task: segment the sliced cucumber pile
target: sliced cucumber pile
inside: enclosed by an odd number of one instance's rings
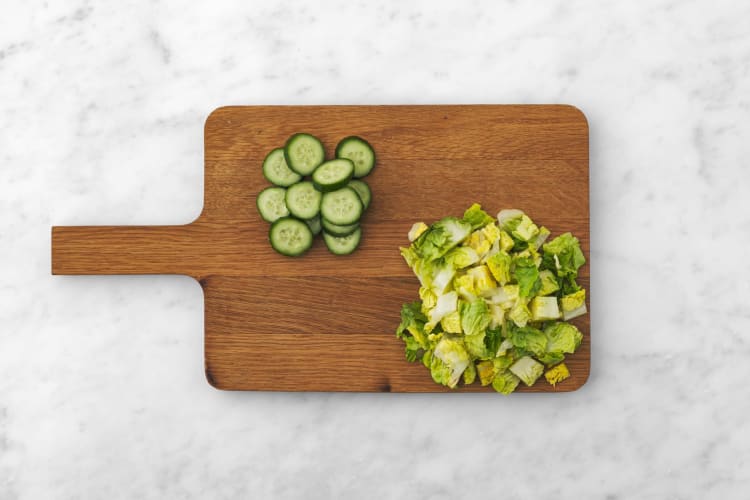
[[[368,185],[360,178],[369,174],[375,166],[375,152],[368,142],[358,136],[350,136],[341,140],[335,148],[335,158],[326,161],[324,145],[317,137],[307,133],[297,133],[290,136],[284,146],[271,150],[263,161],[262,170],[263,176],[274,185],[261,191],[256,198],[257,207],[262,219],[270,223],[269,240],[273,249],[284,256],[300,256],[312,247],[314,236],[322,232],[325,245],[334,255],[349,255],[359,247],[362,233],[361,219],[371,202],[372,194]]]

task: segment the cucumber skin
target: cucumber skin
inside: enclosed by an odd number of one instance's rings
[[[338,182],[334,184],[324,185],[318,183],[315,179],[315,170],[311,176],[314,187],[319,191],[324,193],[337,190],[348,185],[353,178],[355,167],[352,161],[348,159],[344,158],[336,158],[335,160],[344,160],[349,162],[352,166],[351,174],[345,179]],[[324,165],[329,162],[334,160],[329,160],[324,162],[316,168],[316,170]]]
[[[301,181],[287,188],[285,196],[285,202],[287,209],[292,216],[299,219],[303,220],[313,218],[320,214],[320,209],[322,202],[322,194],[318,203],[318,204],[316,213],[309,217],[302,217],[299,213],[295,213],[291,208],[290,210],[290,204],[287,200],[290,191],[293,187],[304,183],[312,185],[317,191],[319,191],[311,181]]]
[[[335,229],[336,228],[341,228],[342,226],[333,223],[321,217],[321,224],[323,231],[333,236],[340,237],[344,237],[350,235],[360,227],[359,221],[354,223],[347,226],[354,226],[348,231],[342,231]],[[334,226],[335,228],[331,228],[330,226]]]
[[[338,237],[329,233],[324,230],[323,233],[323,238],[327,248],[331,253],[338,256],[349,255],[353,253],[359,246],[361,242],[361,228],[357,228],[352,234],[359,232],[359,235],[356,244],[348,251],[342,252],[332,249],[329,244],[328,237],[334,238],[338,238]]]
[[[269,242],[272,248],[278,253],[285,256],[290,257],[298,257],[304,255],[312,246],[314,240],[314,236],[312,232],[305,222],[295,218],[287,216],[280,218],[271,224],[268,235]],[[289,253],[279,249],[274,245],[272,236],[273,232],[275,226],[282,222],[287,220],[291,220],[300,222],[310,233],[309,244],[303,249],[297,253]]]
[[[284,152],[284,148],[275,148],[267,154],[263,162],[262,167],[262,173],[265,179],[272,184],[276,186],[286,188],[302,180],[302,176],[298,173],[293,170],[291,171],[299,177],[292,182],[286,184],[282,184],[277,181],[272,180],[267,174],[266,167],[266,163],[271,155],[278,150],[281,150],[285,163],[286,161],[286,155]]]
[[[289,217],[290,212],[287,206],[287,215],[284,215],[275,220],[270,220],[264,217],[263,212],[260,206],[260,202],[261,194],[266,191],[270,189],[281,189],[285,191],[284,201],[286,205],[285,197],[286,199],[286,188],[274,185],[263,189],[256,198],[256,207],[261,218],[263,220],[270,223],[273,223],[280,219],[285,217]]]
[[[351,185],[355,181],[364,185],[367,192],[367,200],[363,199],[361,195],[360,198],[361,202],[365,211],[369,208],[372,200],[372,191],[367,183],[359,179],[352,178],[347,186],[353,189],[360,196],[360,192]]]
[[[283,148],[285,160],[290,169],[303,177],[311,175],[317,167],[325,161],[325,149],[320,139],[308,133],[300,132],[292,135],[286,142]],[[314,139],[319,145],[323,152],[323,157],[320,163],[314,167],[313,167],[311,171],[303,173],[295,169],[290,161],[289,148],[294,139],[300,136],[306,136]]]
[[[359,221],[364,213],[364,206],[359,196],[354,189],[348,187],[343,187],[336,191],[347,189],[353,193],[354,197],[359,204],[360,210],[357,218],[348,223],[344,224],[339,224],[327,219],[330,222],[337,225],[346,225],[353,224]],[[334,192],[330,192],[328,193],[324,193],[321,199],[320,212],[321,218],[326,218],[322,211],[324,198],[327,195]]]
[[[373,156],[373,163],[371,168],[366,174],[359,176],[354,175],[353,178],[361,178],[365,177],[371,173],[374,169],[377,163],[377,156],[375,150],[369,142],[361,137],[359,136],[353,135],[351,136],[347,136],[340,140],[335,149],[335,156],[339,159],[340,150],[346,143],[351,140],[355,140],[360,141],[364,143],[369,147],[372,152]]]

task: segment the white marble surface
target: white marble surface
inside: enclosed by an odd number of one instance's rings
[[[0,499],[147,498],[701,498],[746,498],[750,480],[750,395],[747,385],[750,350],[750,203],[750,44],[748,3],[724,0],[681,2],[455,2],[330,2],[314,8],[303,3],[130,1],[116,2],[13,0],[4,4],[0,26]],[[197,283],[182,277],[50,277],[50,225],[183,223],[194,219],[202,204],[202,125],[207,114],[218,105],[266,103],[465,103],[574,103],[587,113],[591,129],[593,362],[590,382],[578,393],[504,398],[489,396],[220,393],[206,384],[202,370],[202,297]]]

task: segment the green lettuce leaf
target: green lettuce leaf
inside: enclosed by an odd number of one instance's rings
[[[482,299],[478,299],[471,302],[462,302],[460,313],[461,315],[462,329],[466,336],[483,334],[490,323],[491,317],[489,309],[486,303]]]
[[[469,208],[465,212],[463,216],[463,221],[468,223],[472,226],[472,230],[478,229],[488,224],[493,223],[495,219],[488,214],[482,209],[480,204],[475,203]]]
[[[548,337],[542,331],[532,327],[527,326],[525,327],[516,328],[511,331],[509,339],[515,347],[532,353],[535,355],[540,355],[547,350]]]
[[[525,257],[514,259],[514,265],[513,276],[519,286],[519,295],[522,297],[530,297],[536,294],[541,289],[541,282],[539,278],[539,271],[531,258]]]
[[[464,240],[471,233],[471,225],[468,223],[454,217],[447,217],[435,223],[412,243],[412,247],[418,256],[422,259],[429,261],[437,259],[441,257]]]
[[[520,379],[510,371],[505,371],[497,374],[492,381],[492,386],[494,390],[504,395],[507,395],[513,392],[518,386]]]
[[[496,253],[487,259],[486,263],[493,276],[500,285],[506,285],[511,279],[511,269],[512,257],[506,252],[501,250]]]
[[[558,277],[576,277],[579,269],[586,261],[584,256],[580,248],[579,240],[570,233],[564,233],[543,245],[544,254],[543,261],[543,268],[554,271]]]
[[[434,381],[452,388],[456,386],[463,372],[468,366],[470,362],[470,358],[468,353],[463,345],[460,341],[444,337],[437,344],[433,352],[430,368],[432,376]]]
[[[583,336],[581,332],[572,324],[563,322],[555,322],[545,328],[544,333],[548,342],[546,349],[547,352],[573,353],[580,346]]]
[[[524,356],[511,365],[508,370],[518,377],[528,386],[532,386],[542,374],[544,370],[544,365],[543,365],[529,356]]]

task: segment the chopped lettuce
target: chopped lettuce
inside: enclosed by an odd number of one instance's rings
[[[457,340],[447,338],[443,338],[437,344],[434,350],[430,367],[433,380],[438,383],[452,388],[456,386],[462,374],[470,363],[469,355],[461,342]]]
[[[419,258],[430,261],[441,257],[464,240],[468,236],[471,231],[471,225],[468,223],[454,217],[447,217],[435,223],[415,240],[412,245]]]
[[[464,246],[459,246],[448,252],[444,258],[446,263],[455,269],[462,269],[477,263],[480,259],[478,254],[473,248]]]
[[[485,301],[481,299],[477,299],[469,303],[469,302],[462,303],[460,312],[461,316],[461,324],[464,334],[468,336],[483,334],[489,325],[491,320],[489,309]]]
[[[497,374],[492,381],[492,386],[494,390],[502,394],[507,395],[513,392],[517,387],[520,381],[519,377],[509,371],[505,371]]]
[[[541,286],[541,282],[539,278],[539,271],[533,260],[527,257],[514,258],[514,266],[513,275],[519,286],[519,295],[522,297],[530,297],[536,294],[539,290]]]
[[[587,313],[585,302],[586,293],[584,289],[580,289],[580,290],[564,296],[561,299],[562,316],[565,321],[569,320]]]
[[[570,377],[570,373],[567,367],[564,363],[561,363],[546,371],[545,376],[546,380],[554,387],[558,383],[565,380]]]
[[[401,254],[420,282],[419,301],[403,305],[396,335],[404,342],[407,361],[420,361],[429,370],[434,381],[454,389],[462,378],[464,384],[480,383],[504,394],[514,392],[521,380],[527,385],[534,384],[548,366],[548,382],[556,383],[570,375],[562,361],[580,346],[583,336],[577,328],[565,321],[586,312],[586,292],[576,282],[578,271],[585,262],[578,240],[568,232],[549,241],[550,232],[545,226],[538,226],[521,210],[501,210],[496,221],[476,203],[467,209],[462,218],[446,217],[431,225],[416,223],[409,233],[410,245],[400,249]]]
[[[530,308],[532,319],[532,321],[546,321],[560,318],[561,315],[556,297],[546,297],[538,296],[533,298],[530,304]]]
[[[548,338],[543,331],[529,326],[513,329],[509,339],[514,346],[535,355],[541,355],[547,350]]]
[[[414,241],[430,227],[423,222],[415,222],[412,226],[408,234],[408,238],[410,242]]]
[[[429,311],[429,320],[425,325],[425,331],[431,332],[435,327],[443,318],[445,316],[456,311],[458,304],[458,295],[454,290],[438,297],[435,307]]]
[[[543,245],[544,254],[543,261],[544,268],[552,270],[561,278],[568,277],[577,277],[578,270],[586,261],[580,247],[578,239],[572,236],[571,233],[564,233],[551,241]]]
[[[464,212],[463,221],[469,223],[472,227],[472,229],[478,229],[483,227],[486,225],[494,222],[494,218],[489,215],[482,209],[480,204],[475,203]]]
[[[548,343],[547,351],[552,352],[558,352],[572,354],[581,344],[583,336],[581,332],[572,324],[563,322],[555,322],[545,328],[544,333],[547,339]]]
[[[555,276],[553,272],[549,270],[543,270],[539,272],[540,283],[541,281],[540,290],[536,293],[540,296],[544,296],[549,295],[559,290],[560,287]]]
[[[506,285],[511,279],[511,268],[512,258],[507,252],[500,250],[489,258],[486,263],[493,276],[500,285]]]
[[[524,356],[517,360],[514,364],[509,367],[510,372],[511,372],[518,377],[528,386],[532,386],[542,374],[544,370],[544,366],[540,363],[529,356]]]

